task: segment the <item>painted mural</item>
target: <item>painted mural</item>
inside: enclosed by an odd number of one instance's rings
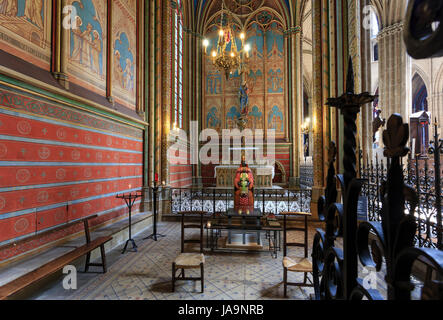
[[[112,75],[113,97],[120,103],[134,110],[136,102],[136,74],[137,70],[136,61],[136,0],[115,0],[113,3],[113,20],[114,22],[112,30],[113,66]]]
[[[239,90],[244,80],[247,84],[249,105],[248,112],[248,127],[252,129],[275,129],[277,139],[286,137],[287,120],[286,116],[287,112],[285,102],[285,72],[284,39],[282,29],[277,23],[269,23],[265,29],[262,24],[255,22],[248,27],[246,43],[251,46],[248,68],[245,74],[233,73],[228,80],[221,76],[222,73],[213,66],[211,60],[207,58],[204,65],[205,82],[204,113],[205,122],[204,127],[220,130],[224,128],[235,128],[236,119],[240,116],[240,109]],[[206,36],[210,43],[207,50],[208,54],[215,48],[218,37],[217,28],[212,28]],[[221,110],[215,105],[222,105]],[[238,45],[240,48],[240,40],[238,39]],[[224,115],[220,119],[220,114]]]
[[[0,0],[0,49],[8,52],[41,68],[48,70],[50,69],[51,49],[51,19],[52,1],[36,0]]]
[[[106,45],[107,37],[106,33],[107,27],[107,13],[106,2],[102,0],[75,0],[70,3],[75,9],[71,11],[72,16],[71,21],[75,22],[69,33],[69,62],[68,71],[70,75],[70,81],[86,86],[90,89],[94,89],[103,94],[106,90]]]

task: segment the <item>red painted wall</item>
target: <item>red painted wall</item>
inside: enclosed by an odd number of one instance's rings
[[[143,130],[122,124],[116,121],[74,109],[4,86],[0,84],[0,261],[6,260],[67,236],[82,229],[82,224],[34,237],[27,242],[26,238],[83,217],[95,214],[100,216],[91,223],[97,225],[126,214],[127,208],[123,201],[115,198],[116,194],[142,188],[143,160]]]

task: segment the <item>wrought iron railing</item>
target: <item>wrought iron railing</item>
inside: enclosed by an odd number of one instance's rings
[[[410,152],[406,163],[402,164],[405,183],[412,187],[418,195],[418,203],[414,215],[416,219],[417,227],[417,232],[414,239],[415,245],[419,247],[438,248],[443,249],[442,237],[443,238],[441,200],[443,196],[442,187],[440,164],[441,159],[440,154],[441,147],[436,153],[433,141],[430,150],[433,159],[425,158],[417,158],[413,159]],[[367,165],[360,168],[360,177],[367,180],[362,189],[362,194],[368,198],[368,221],[381,221],[382,198],[381,198],[382,188],[379,187],[387,180],[387,163],[376,155],[375,161],[366,161]],[[405,207],[405,213],[409,214],[411,210],[411,204],[406,200]],[[437,133],[435,133],[434,141],[439,141]]]
[[[401,159],[407,156],[409,150],[406,146],[409,138],[409,127],[399,114],[393,114],[389,119],[383,134],[384,149],[383,154],[387,161],[387,172],[381,169],[380,178],[367,171],[367,180],[356,174],[356,152],[357,116],[362,106],[376,98],[366,93],[354,94],[352,61],[350,58],[346,92],[339,98],[328,99],[328,106],[339,108],[344,118],[343,166],[344,174],[335,174],[336,148],[333,142],[329,147],[327,184],[324,196],[318,199],[318,213],[321,220],[325,222],[325,229],[318,229],[314,237],[312,252],[313,276],[316,299],[375,300],[385,299],[392,300],[409,300],[418,296],[422,299],[443,300],[443,251],[424,247],[418,248],[414,246],[414,238],[422,232],[415,214],[420,201],[430,207],[434,206],[437,212],[441,211],[441,204],[430,197],[431,184],[418,171],[416,175],[418,184],[425,184],[421,195],[409,185],[404,177],[404,167]],[[374,199],[369,206],[373,208],[373,221],[358,221],[360,196],[365,193],[365,183],[367,193],[375,194]],[[439,157],[443,144],[436,133],[435,139],[436,143],[432,151],[435,157]],[[436,174],[435,192],[440,195],[441,191],[440,175]],[[419,264],[426,273],[423,277],[417,278]],[[434,163],[436,171],[440,173],[439,160]],[[436,215],[437,225],[441,225],[441,215]],[[342,197],[338,200],[338,185],[340,185]],[[421,219],[422,211],[418,209],[417,217]],[[441,238],[437,238],[437,247],[441,242]],[[359,172],[364,175],[364,169]],[[416,285],[422,281],[422,285]]]
[[[312,162],[310,163],[304,163],[300,165],[300,186],[304,188],[311,188],[313,185],[314,176],[313,173],[313,166]]]
[[[205,211],[209,213],[225,212],[229,209],[234,207],[234,188],[230,189],[216,188],[171,188],[171,213],[175,214],[181,211]],[[311,189],[287,189],[280,188],[276,189],[254,189],[254,207],[261,210],[264,213],[268,213],[279,214],[285,211],[295,211],[310,212],[311,196],[312,192]]]

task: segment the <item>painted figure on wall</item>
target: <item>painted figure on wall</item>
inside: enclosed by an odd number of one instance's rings
[[[1,1],[0,2],[0,15],[15,16],[17,16],[18,10],[18,0],[3,0]]]
[[[43,0],[27,0],[25,6],[25,10],[24,14],[26,18],[37,26],[41,29],[43,29],[43,19],[42,15],[43,5]]]
[[[217,115],[218,112],[217,107],[212,107],[208,113],[206,117],[206,127],[209,128],[219,129],[221,126],[221,121]]]
[[[97,73],[99,74],[100,72],[100,56],[102,49],[102,43],[100,39],[99,33],[95,29],[93,32],[92,51],[92,70]]]
[[[25,17],[29,21],[35,25],[40,29],[44,29],[43,18],[43,10],[44,4],[43,0],[2,0],[0,3],[0,14],[9,16],[14,17]],[[21,9],[19,12],[19,8]]]
[[[118,72],[114,76],[118,83],[121,88],[127,90],[125,91],[133,92],[134,86],[134,59],[128,37],[125,32],[122,32],[117,39],[114,44],[114,48],[115,62],[116,66],[115,71]]]
[[[248,115],[252,117],[252,129],[261,129],[262,127],[261,122],[262,124],[262,117],[263,113],[260,110],[258,106],[253,106],[251,111]]]
[[[236,123],[237,119],[239,119],[241,115],[236,106],[232,106],[226,116],[227,124],[227,128],[230,129],[236,128]]]
[[[213,72],[207,74],[207,88],[206,92],[209,94],[218,94],[222,93],[221,86],[221,76],[220,72]]]
[[[284,123],[283,114],[280,110],[278,106],[274,105],[269,115],[268,118],[268,129],[274,129],[279,132],[284,132]]]
[[[93,1],[91,0],[84,0],[80,1],[74,1],[72,4],[75,8],[71,14],[77,14],[72,17],[75,21],[76,28],[71,28],[70,53],[70,58],[71,62],[79,64],[81,68],[89,74],[99,75],[99,78],[103,78],[103,63],[104,59],[103,54],[103,35],[103,29]],[[78,70],[74,68],[74,70],[78,75]]]
[[[1,42],[6,45],[2,49],[6,51],[13,49],[16,56],[37,66],[46,70],[50,70],[51,58],[51,19],[52,5],[53,1],[37,0],[0,0],[0,36]]]
[[[280,69],[277,69],[275,72],[272,68],[268,73],[269,78],[268,76],[269,85],[268,92],[271,93],[283,93],[283,89],[282,85],[283,81],[282,73]]]

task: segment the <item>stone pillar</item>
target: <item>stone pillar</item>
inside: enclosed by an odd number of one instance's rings
[[[161,131],[161,182],[169,186],[169,163],[167,157],[167,151],[169,144],[168,140],[171,126],[172,117],[171,113],[173,84],[172,83],[172,68],[173,46],[171,34],[173,26],[174,20],[172,16],[173,13],[170,1],[164,1],[162,4],[162,44],[161,53],[162,57],[161,84],[162,82],[161,90],[162,94],[161,111],[161,124],[162,122]]]
[[[149,124],[146,128],[145,135],[144,162],[144,166],[145,170],[144,175],[142,211],[152,210],[152,191],[149,187],[153,185],[154,175],[153,149],[154,143],[153,125],[154,121],[153,112],[154,108],[155,86],[154,88],[155,78],[155,25],[154,21],[155,17],[155,9],[154,0],[145,0],[144,11],[145,22],[144,23],[144,80],[144,97],[145,121]]]
[[[364,28],[362,24],[360,30],[361,36],[360,49],[361,55],[361,87],[363,92],[368,92],[372,94],[376,94],[372,90],[372,82],[371,65],[372,57],[371,53],[372,49],[370,29],[368,28]],[[362,134],[361,132],[362,140],[363,160],[365,164],[367,159],[372,159],[372,144],[373,140],[372,129],[372,122],[373,118],[372,111],[372,104],[368,104],[362,107],[361,115],[362,119]],[[360,15],[362,17],[362,10],[370,4],[370,0],[361,0]]]
[[[443,107],[443,92],[436,92],[434,93],[433,93],[431,98],[428,98],[428,110],[431,111],[432,121],[433,124],[436,118],[440,128],[442,128],[443,118],[442,105]]]
[[[314,182],[312,190],[311,212],[315,220],[318,219],[317,206],[318,199],[323,193],[324,180],[325,178],[323,168],[324,168],[323,149],[323,109],[322,86],[322,35],[321,31],[322,21],[321,8],[320,1],[313,1],[312,8],[313,32],[313,96],[311,108],[313,111],[312,125],[313,147],[313,174]]]
[[[320,73],[322,78],[321,81],[321,93],[322,117],[316,121],[323,121],[323,126],[322,130],[323,140],[322,150],[323,154],[322,166],[323,166],[322,172],[327,173],[327,164],[326,160],[328,157],[328,151],[327,146],[329,146],[329,141],[331,141],[331,109],[326,104],[327,98],[330,98],[330,84],[329,61],[330,61],[329,44],[330,38],[329,21],[328,0],[321,0],[321,11],[321,37],[320,46],[322,51],[321,54],[321,66]],[[323,176],[322,188],[326,185],[325,181],[326,175]]]
[[[202,84],[203,70],[202,66],[203,60],[203,51],[204,51],[201,37],[194,36],[193,39],[195,42],[195,47],[196,53],[191,53],[192,61],[194,65],[195,74],[190,76],[194,79],[194,87],[192,93],[193,100],[193,104],[191,107],[194,111],[194,116],[193,121],[197,121],[199,128],[199,134],[202,129],[201,112],[202,114],[203,106],[202,100],[203,94]],[[194,173],[193,180],[193,184],[199,187],[203,186],[201,171],[201,166],[200,161],[194,166],[193,173]]]
[[[302,158],[302,150],[303,150],[301,138],[301,127],[303,104],[303,79],[302,74],[303,70],[302,65],[302,41],[301,28],[300,26],[296,26],[291,34],[289,42],[291,46],[292,63],[291,66],[292,86],[294,90],[290,90],[292,102],[292,148],[292,177],[289,178],[289,183],[290,187],[299,186],[300,170],[300,158]]]
[[[53,75],[55,78],[65,89],[69,90],[68,67],[69,43],[70,28],[64,28],[63,23],[65,17],[71,12],[63,13],[64,8],[68,5],[68,0],[56,0],[56,17],[53,21],[56,29],[55,50],[55,64],[53,67]],[[70,20],[71,28],[75,21]]]
[[[388,119],[394,113],[398,113],[408,120],[410,113],[409,111],[411,103],[411,58],[408,56],[403,39],[403,23],[401,22],[384,27],[378,35],[379,51],[379,91],[380,93],[379,104],[382,111],[382,117]]]

